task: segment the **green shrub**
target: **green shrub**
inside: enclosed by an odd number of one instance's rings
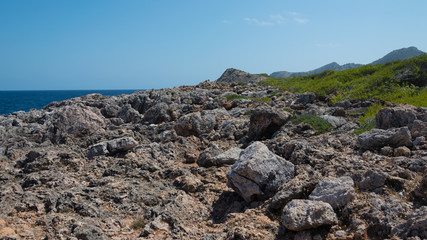
[[[375,128],[376,124],[375,118],[368,118],[362,123],[360,128],[354,131],[355,134],[359,135],[374,128]]]
[[[224,97],[227,98],[227,99],[232,101],[240,99],[250,99],[247,97],[235,94],[231,95],[228,95]]]
[[[333,130],[333,126],[328,122],[320,117],[310,114],[303,114],[292,120],[292,123],[297,124],[298,124],[302,122],[306,123],[313,127],[316,130],[317,134],[321,134],[327,132],[329,132]]]
[[[146,223],[144,219],[136,219],[138,220],[134,220],[131,225],[132,228],[135,229],[141,229],[145,227]]]
[[[265,102],[263,103],[268,103],[273,100],[272,99],[268,97],[256,98],[251,98],[235,94],[231,95],[228,95],[224,97],[231,101],[242,99],[250,100],[254,101]]]

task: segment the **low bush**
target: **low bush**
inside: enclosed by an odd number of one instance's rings
[[[333,130],[333,126],[328,122],[320,117],[310,114],[303,114],[299,116],[292,120],[292,123],[297,124],[301,123],[302,122],[306,123],[313,127],[316,130],[317,134],[321,134],[327,132],[329,132]]]

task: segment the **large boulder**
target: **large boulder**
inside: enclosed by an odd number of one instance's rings
[[[171,119],[169,108],[169,105],[165,103],[161,102],[153,106],[146,111],[144,115],[144,120],[148,122],[157,124],[160,123],[165,122],[169,122]]]
[[[270,138],[275,132],[279,130],[281,126],[285,124],[291,117],[291,114],[288,112],[270,108],[271,107],[261,107],[252,111],[250,119],[249,134],[250,139],[260,139],[264,137]]]
[[[411,123],[415,120],[417,119],[416,113],[412,106],[406,106],[402,105],[402,106],[390,108],[389,107],[379,110],[375,117],[376,121],[376,127],[381,129],[398,128],[406,126]]]
[[[381,129],[373,129],[369,131],[362,133],[358,138],[358,144],[362,149],[367,150],[376,150],[381,148],[385,146],[395,147],[404,146],[410,147],[413,145],[411,139],[411,134],[407,126],[406,127],[398,128],[385,130]]]
[[[354,183],[351,177],[345,176],[347,177],[333,178],[329,178],[325,179],[318,183],[318,184],[309,197],[310,200],[322,201],[328,203],[335,209],[342,208],[354,199],[355,197]]]
[[[97,114],[87,107],[80,105],[74,105],[72,106],[66,106],[57,112],[57,117],[53,123],[54,131],[57,137],[76,136],[83,136],[90,135],[96,133],[100,133],[104,132],[105,125],[104,119],[101,114]]]
[[[272,197],[282,185],[294,177],[294,165],[283,158],[273,153],[261,142],[254,142],[241,153],[239,158],[227,174],[228,181],[228,185],[232,188],[248,202],[252,201],[253,197]]]
[[[330,204],[320,201],[294,199],[285,206],[281,217],[282,221],[282,225],[289,230],[298,231],[315,228],[325,225],[332,225],[337,223],[337,217],[332,208]]]
[[[209,114],[204,111],[202,113],[196,112],[185,115],[178,119],[175,126],[175,130],[178,135],[183,136],[190,136],[192,135],[200,137],[202,135],[210,133],[215,127],[216,123],[216,119],[213,114]]]

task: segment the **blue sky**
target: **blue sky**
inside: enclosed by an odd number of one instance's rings
[[[131,89],[162,88],[196,84],[207,79],[216,80],[226,68],[232,67],[253,73],[269,73],[280,70],[293,71],[307,71],[335,61],[341,64],[352,62],[359,63],[369,63],[396,49],[413,46],[427,52],[427,13],[427,0],[375,0],[365,1],[323,0],[300,1],[292,0],[180,0],[89,0],[37,0],[0,0],[0,90],[106,89]]]

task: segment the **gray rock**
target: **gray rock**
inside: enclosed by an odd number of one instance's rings
[[[110,153],[109,152],[107,146],[108,146],[107,142],[102,142],[91,146],[88,151],[87,155],[90,159],[96,156],[106,155]]]
[[[281,111],[277,110],[267,107],[261,107],[252,111],[250,119],[249,134],[250,139],[260,139],[264,137],[270,138],[275,132],[279,130],[281,126],[285,124],[291,117],[291,114],[285,111]]]
[[[138,143],[134,138],[130,137],[123,137],[121,138],[116,139],[108,141],[107,142],[107,146],[108,150],[111,154],[115,154],[115,153],[128,151],[132,149],[138,145]]]
[[[427,122],[425,122],[418,120],[414,120],[412,124],[409,124],[409,126],[411,133],[412,137],[416,138],[417,137],[427,137]]]
[[[192,135],[200,137],[204,134],[210,133],[214,128],[216,124],[216,120],[214,115],[210,114],[206,114],[205,112],[199,113],[201,112],[196,112],[185,115],[178,119],[175,126],[175,130],[178,135],[183,136],[190,136]]]
[[[416,113],[412,108],[404,107],[406,106],[402,106],[398,107],[390,108],[389,107],[379,110],[375,117],[376,119],[376,127],[382,129],[397,128],[406,126],[410,123],[412,123],[415,119],[416,121]]]
[[[420,145],[424,140],[425,142],[425,137],[423,136],[419,137],[416,137],[414,141],[413,142],[414,145]]]
[[[121,111],[119,112],[117,116],[122,119],[125,123],[139,123],[142,119],[143,116],[135,109],[129,104],[127,104],[127,105],[123,107]]]
[[[58,116],[53,124],[56,129],[52,130],[56,132],[57,137],[65,137],[68,135],[79,136],[83,136],[90,135],[96,133],[100,133],[104,132],[105,123],[103,117],[98,115],[85,106],[80,106],[67,106],[63,108],[57,112]]]
[[[95,226],[87,224],[79,223],[78,223],[73,226],[72,225],[72,230],[75,236],[80,240],[103,240],[107,239],[105,235],[101,229]]]
[[[91,146],[88,151],[87,155],[90,159],[96,156],[112,154],[116,154],[116,153],[128,151],[132,149],[138,145],[137,141],[131,137],[124,137],[116,139],[115,139],[108,141],[101,142]]]
[[[171,117],[169,113],[169,109],[168,104],[162,102],[153,106],[146,111],[144,115],[144,119],[143,120],[148,122],[158,124],[158,123],[167,122],[171,120]]]
[[[213,158],[218,155],[221,154],[221,151],[217,145],[212,145],[204,150],[199,156],[197,160],[197,164],[200,166],[205,167],[210,167],[215,165],[213,161]]]
[[[335,209],[341,208],[345,206],[355,198],[354,183],[351,177],[345,176],[347,177],[333,178],[325,179],[318,183],[316,187],[309,197],[310,200],[321,201],[328,203]]]
[[[218,166],[220,166],[228,164],[234,164],[238,159],[243,150],[239,148],[235,147],[233,147],[225,152],[220,154],[211,159],[213,165]]]
[[[223,122],[222,122],[220,131],[219,132],[220,136],[225,139],[236,140],[238,140],[242,138],[246,135],[247,135],[249,126],[249,121],[246,119],[235,119],[231,120],[227,120]]]
[[[295,104],[299,104],[306,105],[314,102],[316,98],[316,95],[313,93],[305,93],[303,94],[298,94],[298,96],[294,103]]]
[[[369,131],[362,133],[358,138],[358,144],[362,149],[367,150],[375,150],[387,146],[395,147],[404,146],[410,147],[413,145],[411,139],[411,135],[409,131],[408,127],[401,127],[403,128],[390,129],[386,130],[380,129],[373,129]]]
[[[294,165],[270,151],[262,142],[254,142],[241,153],[239,158],[227,174],[228,181],[228,185],[232,188],[248,202],[250,202],[254,196],[263,196],[272,197],[282,185],[294,177]],[[249,189],[251,191],[245,191]]]
[[[348,122],[345,119],[338,117],[327,115],[322,115],[320,117],[330,123],[334,128],[338,128],[346,124]]]
[[[282,225],[289,230],[298,231],[315,228],[325,225],[332,225],[337,223],[337,217],[332,208],[330,204],[320,201],[302,200],[298,199],[294,199],[285,206],[281,217],[282,221]]]
[[[381,171],[367,170],[361,177],[361,179],[357,179],[360,181],[356,181],[356,184],[360,189],[365,190],[373,190],[384,185],[386,180],[388,176],[387,174]]]
[[[268,206],[269,210],[273,211],[277,210],[281,210],[287,203],[294,199],[302,199],[306,198],[308,193],[309,193],[313,190],[317,183],[315,180],[309,181],[300,178],[300,175],[298,175],[286,183],[280,189],[274,196],[271,200]]]
[[[422,239],[427,239],[427,206],[422,206],[409,216],[408,217],[407,228],[404,228],[407,230],[405,235],[407,236],[414,237],[418,237]]]

